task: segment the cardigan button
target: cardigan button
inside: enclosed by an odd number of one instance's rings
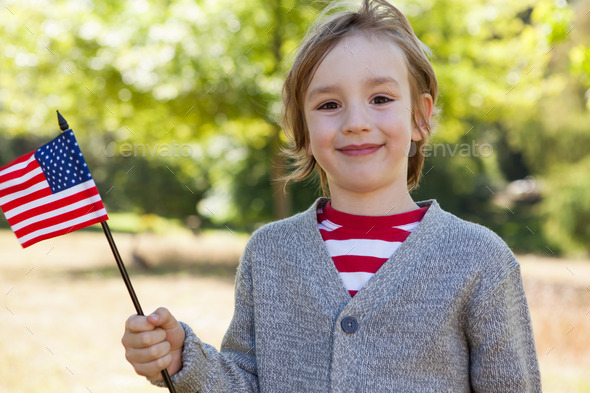
[[[344,318],[343,318],[341,322],[341,326],[342,328],[345,332],[350,334],[355,333],[358,327],[358,323],[355,317],[348,316]]]

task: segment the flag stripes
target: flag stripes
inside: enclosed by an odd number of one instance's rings
[[[9,224],[23,247],[27,247],[42,240],[65,234],[108,219],[107,214],[97,189],[80,151],[72,131],[68,130],[47,144],[32,152],[24,155],[11,162],[0,169],[0,205]]]

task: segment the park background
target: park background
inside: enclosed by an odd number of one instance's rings
[[[249,234],[260,225],[307,208],[319,194],[316,180],[286,186],[273,180],[290,170],[278,152],[286,140],[279,125],[281,85],[295,49],[310,22],[319,14],[326,3],[294,0],[214,0],[52,1],[1,1],[0,22],[0,164],[33,150],[58,134],[55,110],[59,109],[74,130],[106,206],[115,238],[128,265],[141,303],[147,312],[162,304],[172,309],[179,318],[190,323],[204,340],[218,347],[233,312],[233,279],[237,261]],[[393,2],[408,16],[418,37],[433,50],[431,59],[439,81],[440,124],[429,144],[420,187],[412,192],[414,200],[436,198],[445,210],[493,229],[510,245],[522,264],[545,392],[590,392],[590,175],[590,1],[540,0],[507,1],[405,0]],[[0,289],[2,324],[0,341],[0,392],[125,392],[156,391],[125,362],[120,340],[125,319],[134,311],[105,240],[97,226],[21,250],[4,217],[0,216]]]

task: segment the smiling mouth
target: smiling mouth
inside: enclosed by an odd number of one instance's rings
[[[349,145],[338,148],[336,150],[346,155],[353,156],[366,155],[371,154],[375,152],[385,145],[379,144],[362,144],[360,145]]]

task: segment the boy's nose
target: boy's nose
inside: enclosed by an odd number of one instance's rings
[[[349,105],[345,113],[342,129],[342,133],[354,133],[370,131],[371,125],[369,115],[367,109],[360,104],[352,104],[354,105]]]

